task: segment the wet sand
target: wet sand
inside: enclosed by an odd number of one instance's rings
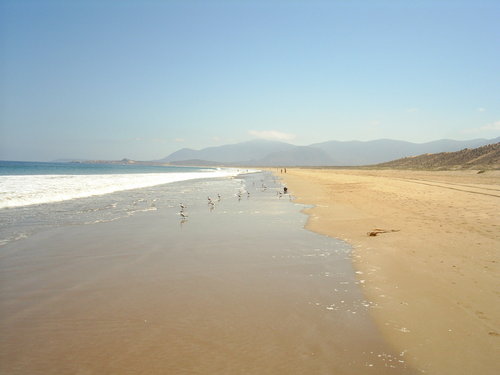
[[[290,169],[285,174],[275,173],[283,178],[291,193],[301,202],[316,206],[305,211],[311,216],[306,227],[319,233],[343,239],[355,247],[353,258],[367,297],[379,306],[371,311],[385,337],[400,351],[406,353],[406,357],[415,368],[425,374],[500,374],[500,274],[499,270],[500,234],[500,171],[490,171],[480,174],[475,171],[431,172],[376,170]],[[374,236],[366,235],[376,229],[388,231]]]
[[[303,229],[307,217],[300,212],[305,206],[293,204],[286,195],[280,198],[271,174],[248,177],[246,183],[251,195],[234,196],[234,183],[226,186],[222,199],[213,206],[207,205],[206,189],[214,188],[213,182],[189,182],[181,201],[187,205],[188,220],[180,221],[178,203],[165,205],[160,196],[156,203],[158,209],[110,222],[87,225],[59,225],[2,247],[0,255],[0,372],[7,374],[354,374],[413,374],[406,362],[405,353],[396,352],[384,341],[369,312],[378,306],[365,299],[351,263],[351,248],[344,242]],[[219,189],[208,193],[213,197]]]

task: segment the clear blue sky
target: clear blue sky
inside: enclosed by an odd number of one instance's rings
[[[0,8],[0,160],[50,160],[59,158],[110,159],[131,158],[141,160],[159,159],[180,148],[200,148],[264,137],[302,145],[331,140],[368,140],[384,138],[423,142],[444,138],[458,139],[493,138],[500,135],[500,1],[428,0],[356,0],[332,1],[296,0],[173,1],[89,0],[85,1],[1,0]]]

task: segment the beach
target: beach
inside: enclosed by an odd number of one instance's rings
[[[315,205],[304,211],[310,216],[306,227],[312,231],[344,240],[354,246],[353,261],[367,298],[378,305],[371,313],[383,334],[417,371],[428,374],[498,374],[500,370],[500,234],[500,171],[427,171],[340,169],[310,169],[289,168],[285,173],[275,170],[297,202]]]
[[[3,209],[0,218],[5,227],[12,226],[10,240],[0,248],[0,372],[7,374],[325,374],[347,375],[368,374],[415,374],[405,355],[386,342],[370,313],[379,307],[365,297],[351,261],[351,246],[344,241],[305,230],[307,216],[300,212],[308,206],[294,202],[291,196],[284,194],[282,183],[269,173],[253,173],[236,177],[191,180],[48,204]]]

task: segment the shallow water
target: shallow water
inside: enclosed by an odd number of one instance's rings
[[[179,181],[235,176],[239,173],[237,169],[220,168],[175,167],[155,165],[142,165],[49,163],[7,162],[0,161],[0,209],[21,207],[73,200],[79,198],[92,197],[106,195],[116,192],[157,186]]]
[[[27,238],[9,242],[0,249],[0,303],[3,318],[0,328],[0,371],[11,374],[61,373],[178,374],[404,374],[409,373],[402,354],[392,353],[382,340],[369,315],[375,306],[365,299],[351,264],[349,247],[346,243],[306,231],[303,227],[307,218],[299,211],[305,207],[293,203],[288,195],[280,195],[282,187],[269,173],[258,173],[239,179],[199,180],[104,196],[100,198],[74,201],[74,210],[48,205],[46,211],[62,212],[58,220],[43,223],[36,215]],[[141,202],[140,208],[127,215],[134,202]],[[180,214],[180,202],[186,206],[184,220]],[[110,206],[114,200],[115,206],[99,211],[93,209]]]
[[[205,172],[166,173],[160,174],[153,173],[135,174],[131,173],[113,174],[83,175],[79,174],[67,178],[73,181],[70,187],[66,186],[59,177],[49,184],[43,182],[39,188],[31,186],[38,183],[38,178],[51,179],[52,175],[36,175],[20,176],[28,178],[25,189],[42,192],[40,195],[61,199],[68,194],[58,192],[64,192],[67,187],[72,195],[79,193],[75,188],[78,184],[75,179],[81,179],[81,184],[91,186],[90,188],[80,188],[86,195],[95,193],[95,178],[104,177],[107,186],[112,186],[111,190],[125,187],[115,180],[123,177],[127,181],[127,187],[150,183],[152,178],[156,185],[136,189],[130,189],[107,194],[101,194],[75,199],[70,199],[42,204],[32,204],[25,206],[0,208],[0,246],[15,240],[25,238],[41,230],[56,226],[63,226],[100,223],[114,221],[134,215],[141,212],[153,211],[162,208],[177,208],[179,197],[198,188],[204,188],[212,184],[219,186],[231,196],[241,183],[229,178],[215,181],[210,178],[200,179],[204,175],[232,175],[236,170]],[[11,194],[22,196],[17,184],[13,183],[10,188]],[[184,182],[165,183],[160,185],[158,181],[168,182],[178,177],[184,179]],[[190,184],[185,181],[197,177],[196,184]],[[0,207],[9,203],[5,200],[0,203]],[[27,200],[28,196],[24,196],[20,201]],[[2,184],[3,189],[7,192],[6,185]],[[6,178],[13,176],[2,176]]]

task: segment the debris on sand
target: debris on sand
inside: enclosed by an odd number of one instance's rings
[[[377,236],[378,234],[385,233],[395,232],[399,232],[401,230],[393,230],[395,229],[388,230],[376,228],[371,231],[367,232],[367,235],[370,236]]]

